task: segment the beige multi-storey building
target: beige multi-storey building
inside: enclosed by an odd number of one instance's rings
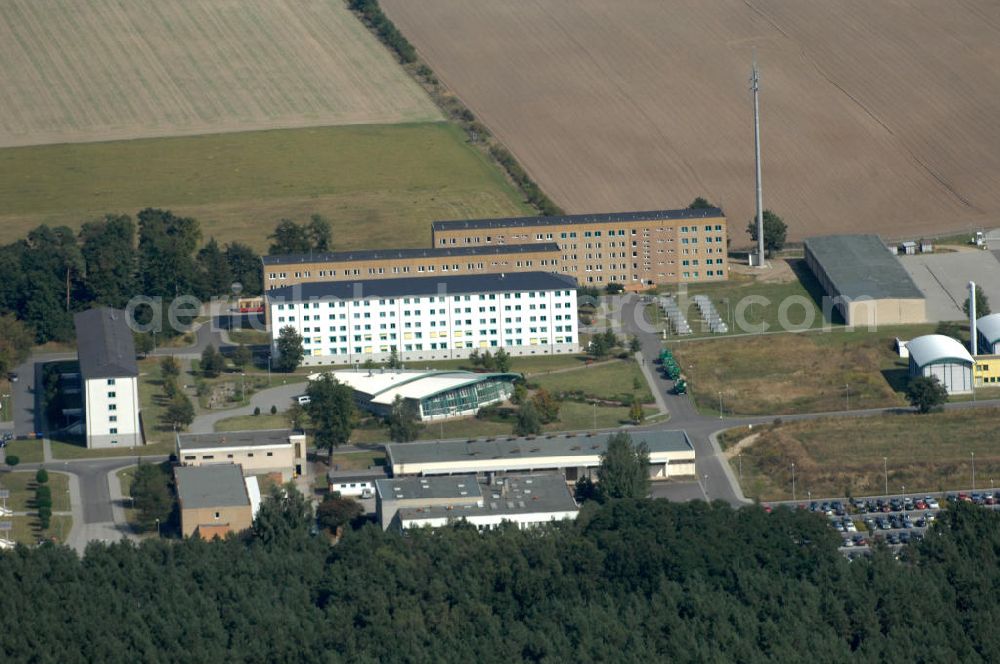
[[[310,282],[351,281],[444,275],[466,275],[532,271],[559,272],[560,247],[554,242],[532,242],[521,245],[510,243],[505,245],[483,246],[472,245],[308,254],[262,256],[264,284],[266,290]]]
[[[507,218],[433,222],[433,243],[436,249],[557,243],[559,250],[558,272],[576,277],[581,286],[605,286],[610,283],[618,283],[630,290],[641,290],[658,284],[697,283],[725,280],[728,276],[726,217],[720,208],[709,208],[545,217]]]

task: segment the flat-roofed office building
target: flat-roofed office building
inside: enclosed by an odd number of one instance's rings
[[[478,478],[474,475],[376,479],[376,515],[383,529],[393,528],[400,531],[420,527],[440,527],[463,521],[482,530],[494,529],[504,523],[512,523],[522,528],[563,520],[576,518],[579,508],[561,474],[551,472],[511,475],[503,477]]]
[[[264,286],[267,290],[302,283],[329,281],[353,281],[437,275],[469,275],[493,273],[540,271],[559,272],[560,249],[557,244],[550,242],[518,245],[458,246],[279,255],[262,257]]]
[[[707,208],[558,216],[439,221],[433,223],[433,243],[436,248],[544,243],[556,243],[560,248],[559,271],[576,278],[581,286],[603,287],[610,283],[618,283],[630,290],[641,290],[659,284],[719,282],[728,278],[727,241],[727,220],[719,208]]]
[[[594,433],[558,433],[528,437],[505,436],[485,439],[391,443],[386,445],[388,462],[394,477],[504,473],[557,470],[562,472],[567,482],[574,482],[583,477],[595,479],[601,456],[606,451],[608,439],[617,432]],[[656,480],[693,476],[695,472],[695,451],[685,431],[677,430],[630,430],[629,434],[635,443],[645,443],[649,450],[651,479]]]
[[[177,455],[180,464],[186,466],[201,466],[217,464],[239,464],[246,475],[280,474],[283,482],[308,472],[306,438],[304,433],[287,429],[268,430],[254,430],[193,434],[178,433],[176,437]]]

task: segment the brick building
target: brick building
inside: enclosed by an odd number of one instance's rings
[[[580,285],[601,287],[613,282],[621,284],[630,290],[640,290],[657,284],[698,283],[726,280],[728,276],[727,245],[727,221],[719,208],[709,208],[545,217],[507,218],[433,222],[433,243],[436,248],[487,247],[533,244],[546,245],[555,242],[560,248],[558,267],[560,273],[575,277]]]
[[[352,281],[459,274],[466,275],[513,272],[544,271],[558,272],[560,252],[559,246],[553,242],[518,245],[471,246],[454,246],[412,249],[401,249],[263,256],[263,282],[266,290],[303,283],[334,281]]]

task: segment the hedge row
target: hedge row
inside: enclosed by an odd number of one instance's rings
[[[376,0],[350,0],[349,7],[360,15],[384,43],[396,53],[403,64],[417,63],[416,51],[412,45],[384,13]],[[506,171],[525,196],[526,200],[544,216],[562,215],[564,211],[551,200],[529,176],[508,150],[496,144],[490,144],[489,153]],[[487,141],[491,135],[487,127],[477,121],[473,113],[457,98],[439,95],[436,100],[446,113],[454,120],[461,123],[473,143]],[[415,74],[431,86],[438,86],[439,82],[433,71],[425,63],[419,63],[415,70]]]

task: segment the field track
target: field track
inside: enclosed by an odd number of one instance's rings
[[[417,122],[441,119],[435,105],[340,0],[3,0],[0,4],[0,147],[330,125]]]
[[[792,239],[823,232],[875,231],[895,237],[1000,226],[1000,3],[990,0],[883,0],[834,0],[789,2],[785,0],[617,0],[382,0],[382,6],[440,77],[490,126],[552,198],[571,213],[681,206],[700,194],[724,206],[733,222],[732,239],[740,245],[754,205],[752,111],[747,82],[754,47],[761,66],[765,204],[786,218]]]

